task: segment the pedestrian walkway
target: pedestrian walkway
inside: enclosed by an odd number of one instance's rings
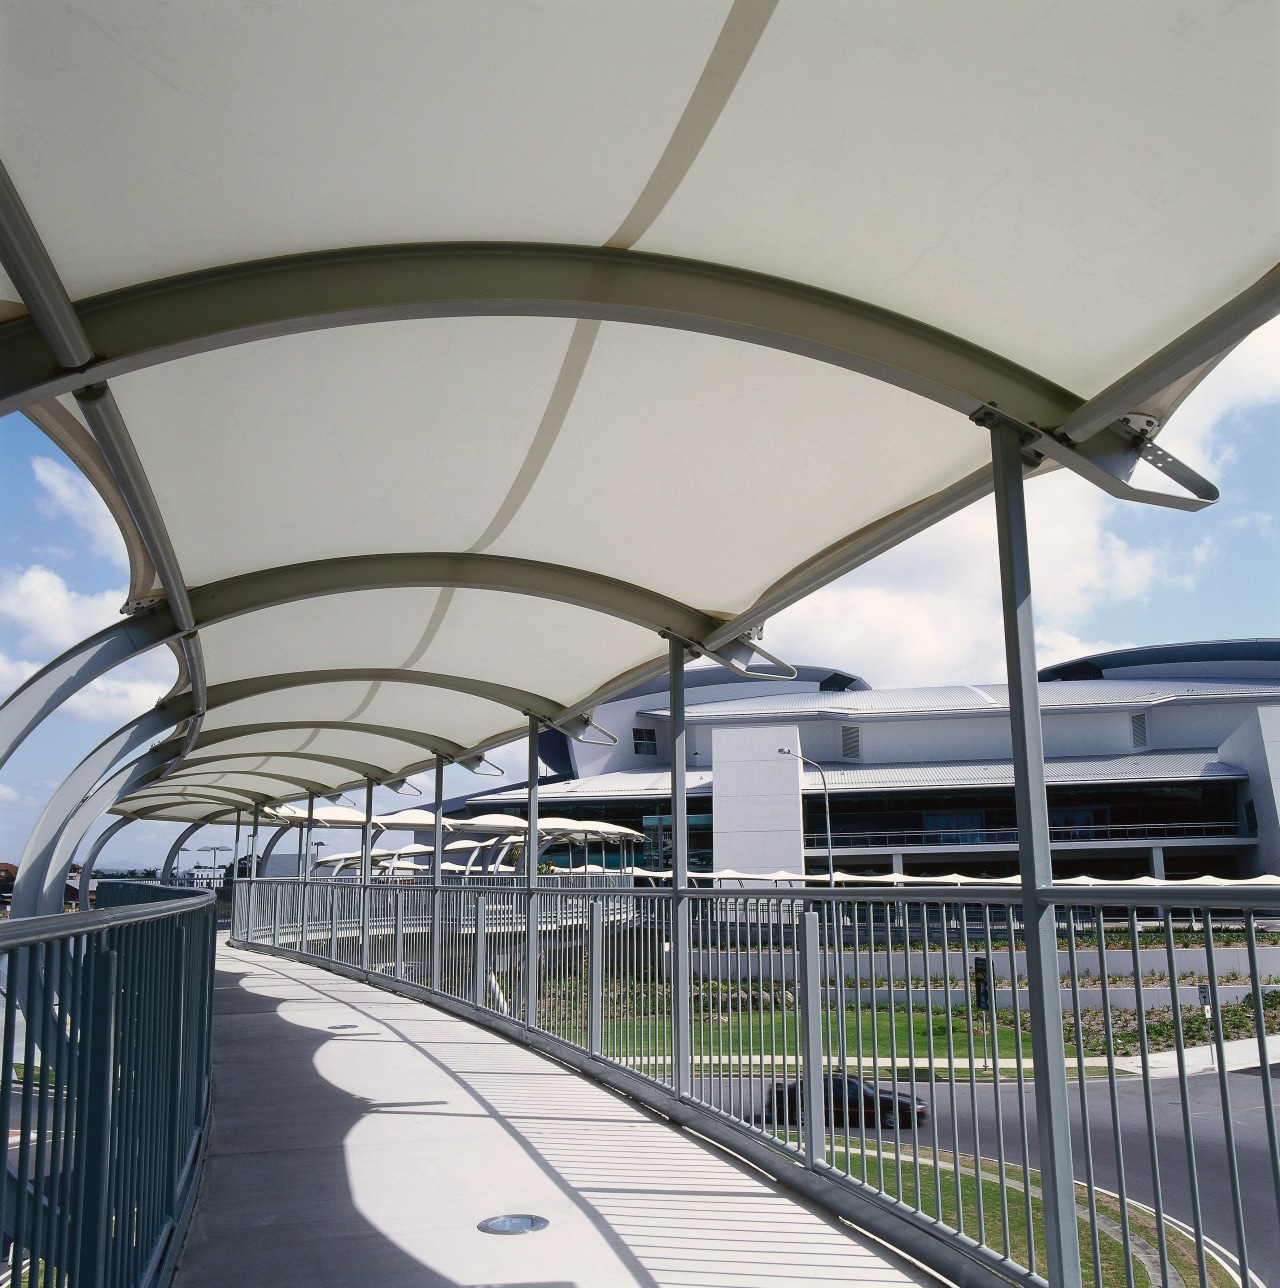
[[[598,1288],[621,1286],[711,1288],[854,1282],[873,1288],[934,1284],[923,1272],[790,1198],[750,1169],[597,1085],[521,1047],[427,1006],[300,964],[230,949],[219,947],[214,1037],[214,1119],[202,1188],[175,1282],[178,1288],[262,1285],[302,1288],[375,1284],[380,1288]],[[504,1237],[481,1233],[477,1222],[507,1212],[540,1215],[550,1222],[541,1232]]]

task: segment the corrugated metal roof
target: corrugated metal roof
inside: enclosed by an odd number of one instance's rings
[[[669,771],[633,770],[615,772],[540,786],[539,793],[540,802],[609,797],[658,798],[669,796],[671,791]],[[704,769],[687,771],[687,791],[690,796],[710,796],[712,771]],[[510,791],[486,795],[486,802],[504,802],[521,803],[527,799],[526,789],[521,787]]]
[[[1127,782],[1170,782],[1248,779],[1245,770],[1218,760],[1214,749],[1176,751],[1153,751],[1140,754],[1046,759],[1046,777],[1049,784]],[[976,760],[972,761],[917,762],[856,765],[842,762],[822,766],[832,791],[876,791],[921,788],[1010,787],[1014,781],[1011,760]],[[621,771],[541,786],[538,797],[544,802],[614,797],[661,798],[670,794],[670,773],[647,770]],[[689,795],[706,796],[712,792],[712,770],[688,770]],[[526,799],[524,788],[488,795],[485,801],[520,803]],[[803,789],[808,792],[820,792],[822,783],[816,770],[804,769]]]
[[[840,718],[860,716],[994,712],[1007,710],[1007,685],[994,684],[975,686],[950,686],[883,689],[837,693],[809,692],[690,704],[686,718],[698,721],[738,719],[762,716],[814,715],[825,714]],[[1280,682],[1111,680],[1040,683],[1040,703],[1045,710],[1121,705],[1136,706],[1192,700],[1233,699],[1247,701],[1280,700]],[[642,713],[651,717],[667,718],[666,706]]]
[[[1216,780],[1245,780],[1248,776],[1245,770],[1217,759],[1216,749],[1173,751],[1155,751],[1130,755],[1053,758],[1045,760],[1046,780],[1050,784],[1129,782],[1170,782]],[[1007,787],[1014,783],[1011,760],[977,760],[973,761],[892,763],[856,765],[843,762],[823,766],[830,790],[888,790],[918,788]],[[816,771],[805,768],[804,791],[821,791],[821,778]]]

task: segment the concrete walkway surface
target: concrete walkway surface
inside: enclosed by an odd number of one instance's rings
[[[309,966],[222,945],[215,998],[213,1123],[202,1186],[175,1281],[177,1288],[228,1286],[427,1288],[610,1288],[617,1286],[716,1288],[856,1282],[869,1288],[903,1288],[937,1282],[875,1243],[792,1199],[749,1168],[588,1080],[526,1049],[432,1008]],[[507,1212],[549,1217],[547,1230],[510,1237],[480,1233],[477,1222]]]

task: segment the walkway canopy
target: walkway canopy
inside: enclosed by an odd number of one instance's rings
[[[131,556],[130,616],[35,676],[0,712],[2,755],[68,695],[126,657],[167,644],[183,661],[167,702],[110,742],[77,781],[73,804],[105,777],[92,809],[190,822],[420,771],[439,757],[470,764],[537,721],[594,740],[593,706],[667,667],[666,635],[739,668],[753,655],[752,629],[773,613],[990,490],[989,422],[1018,426],[1028,469],[1066,465],[1114,494],[1197,508],[1217,492],[1153,444],[1164,421],[1209,364],[1277,309],[1276,7],[1192,0],[915,6],[897,0],[506,5],[480,0],[172,4],[116,0],[84,13],[38,2],[9,6],[1,55],[6,183],[0,202],[0,411],[25,410],[85,472],[122,528]]]

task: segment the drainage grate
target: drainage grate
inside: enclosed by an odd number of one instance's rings
[[[500,1235],[512,1235],[543,1230],[549,1225],[548,1218],[526,1214],[509,1214],[492,1217],[479,1222],[477,1228],[483,1232]]]

